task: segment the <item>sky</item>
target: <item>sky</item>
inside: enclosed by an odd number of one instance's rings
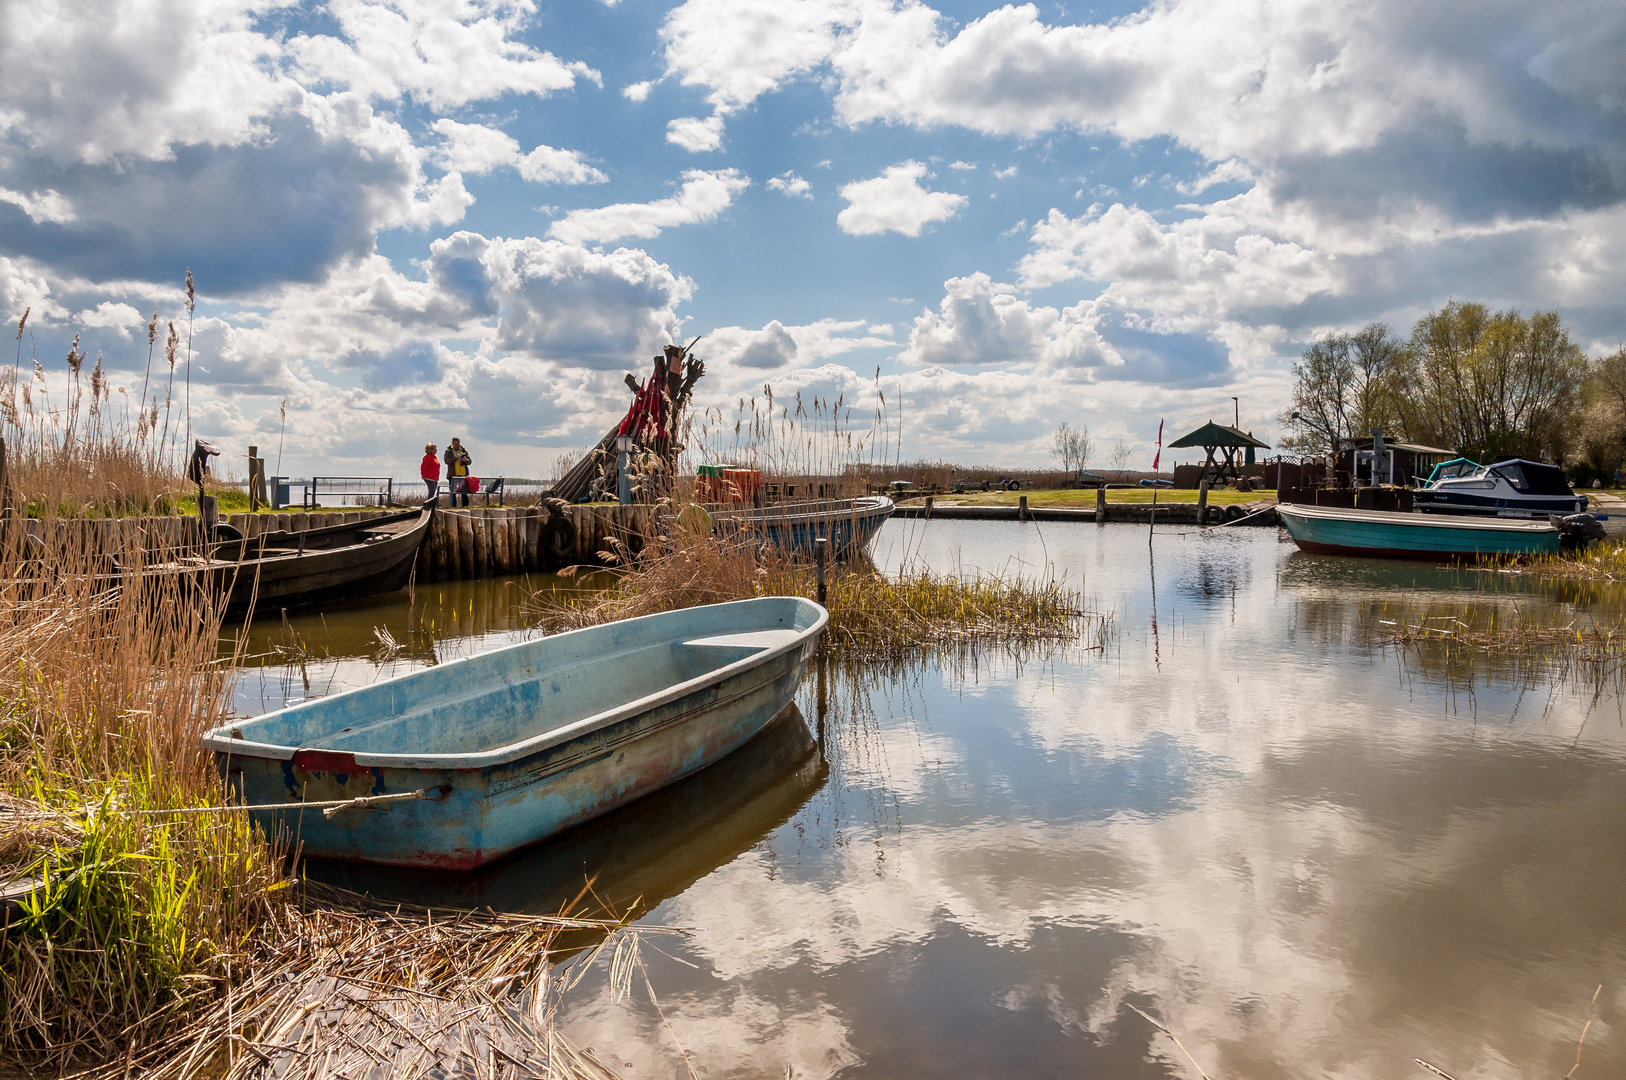
[[[1626,9],[1616,0],[1334,3],[1327,0],[1179,0],[1097,7],[906,0],[580,0],[554,5],[500,0],[0,0],[0,314],[28,324],[16,342],[25,375],[31,352],[59,403],[73,335],[112,379],[115,410],[169,391],[199,433],[238,458],[252,442],[280,473],[411,475],[424,442],[463,437],[483,475],[548,476],[562,455],[595,441],[628,407],[624,373],[644,375],[662,345],[701,336],[697,406],[728,411],[753,395],[885,404],[898,458],[1044,466],[1058,424],[1087,427],[1100,465],[1120,439],[1149,461],[1160,421],[1171,436],[1239,411],[1242,425],[1274,443],[1294,360],[1315,337],[1383,320],[1401,332],[1451,299],[1561,313],[1576,342],[1596,357],[1626,342]],[[162,348],[169,321],[181,338],[173,392]],[[182,286],[189,268],[198,292],[189,323]]]

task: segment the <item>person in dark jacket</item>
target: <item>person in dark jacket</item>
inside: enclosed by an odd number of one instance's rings
[[[438,500],[438,489],[441,467],[436,445],[428,442],[425,446],[425,452],[421,464],[421,477],[426,484],[427,491],[426,496],[427,500],[434,501]]]
[[[460,496],[462,506],[466,507],[470,505],[470,497],[468,483],[470,472],[471,458],[458,437],[453,437],[444,455],[451,494],[449,504],[456,507]]]

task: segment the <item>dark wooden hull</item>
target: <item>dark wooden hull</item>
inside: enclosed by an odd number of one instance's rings
[[[407,585],[421,546],[427,536],[434,511],[426,507],[409,527],[392,532],[386,530],[404,519],[400,516],[309,532],[304,551],[298,547],[298,534],[283,534],[276,539],[287,547],[269,548],[264,538],[252,538],[218,552],[209,564],[191,570],[200,586],[217,596],[226,596],[228,611],[240,613],[252,609],[295,608],[392,592]],[[219,558],[228,552],[241,558]]]

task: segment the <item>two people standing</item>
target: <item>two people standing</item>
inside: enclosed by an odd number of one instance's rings
[[[449,506],[457,506],[461,496],[461,506],[470,506],[469,482],[471,457],[458,438],[454,437],[445,452],[444,457],[450,489]],[[421,476],[426,484],[428,497],[432,499],[437,498],[441,471],[441,459],[436,457],[437,445],[429,442],[425,447],[425,454],[421,464]]]

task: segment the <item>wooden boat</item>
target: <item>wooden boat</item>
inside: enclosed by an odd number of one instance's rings
[[[145,568],[145,576],[183,574],[214,594],[227,597],[228,610],[241,611],[254,608],[288,608],[390,592],[406,586],[422,543],[427,537],[434,510],[429,505],[420,510],[371,517],[362,521],[300,532],[275,532],[213,544],[207,560],[166,563]]]
[[[1551,522],[1362,510],[1280,503],[1275,509],[1293,540],[1301,549],[1315,553],[1400,558],[1466,560],[1511,555],[1556,553],[1561,548],[1561,528]]]
[[[645,616],[521,643],[215,729],[204,736],[234,794],[269,833],[284,828],[312,856],[411,866],[469,869],[598,816],[691,774],[743,745],[791,702],[828,616],[821,606],[800,598],[769,597]],[[277,804],[349,802],[317,809]]]
[[[769,542],[795,554],[811,557],[815,554],[815,540],[822,537],[830,541],[833,555],[838,558],[849,558],[865,552],[876,533],[894,510],[894,501],[882,495],[861,498],[784,503],[749,509],[719,511],[713,515],[714,527],[721,531],[750,531],[759,534]]]
[[[384,900],[420,906],[550,914],[570,907],[590,877],[596,898],[609,907],[623,911],[640,902],[646,912],[747,851],[792,817],[827,780],[830,771],[804,717],[793,702],[741,748],[697,773],[623,807],[476,871],[450,875],[439,871],[306,859],[303,876]]]

